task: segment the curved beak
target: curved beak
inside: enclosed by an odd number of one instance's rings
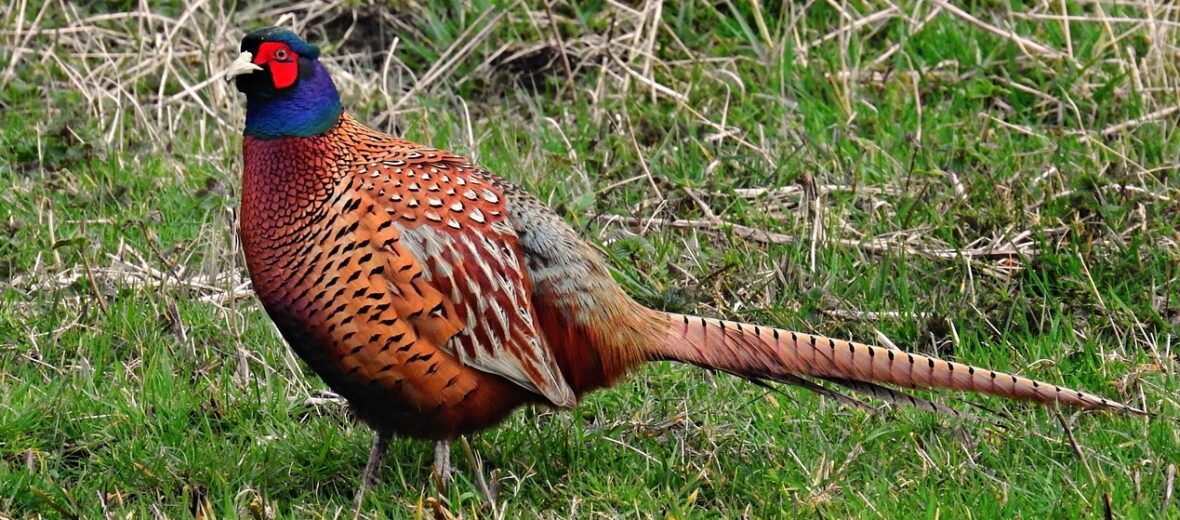
[[[225,81],[232,81],[235,77],[246,74],[263,69],[261,67],[253,63],[253,54],[247,51],[242,51],[238,58],[224,71]]]

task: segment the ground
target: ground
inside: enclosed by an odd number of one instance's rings
[[[443,493],[429,483],[430,444],[396,438],[381,483],[367,498],[360,517],[915,518],[1180,517],[1174,483],[1179,456],[1177,334],[1180,329],[1180,8],[1138,0],[1046,2],[903,0],[784,2],[454,2],[407,0],[301,3],[293,12],[246,3],[8,2],[0,16],[0,517],[352,518],[351,502],[371,439],[285,347],[250,292],[235,234],[244,99],[219,77],[245,30],[273,22],[291,25],[319,46],[351,112],[379,128],[468,155],[548,202],[602,251],[629,294],[655,308],[738,319],[931,353],[1096,392],[1150,410],[1152,417],[1058,410],[973,396],[934,396],[981,419],[944,417],[907,409],[853,410],[795,388],[768,389],[684,365],[654,364],[569,411],[523,409],[498,428],[470,438],[479,469],[455,446],[458,481]],[[477,473],[498,491],[490,502],[478,492]]]

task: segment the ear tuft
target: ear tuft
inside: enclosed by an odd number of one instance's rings
[[[247,34],[241,42],[240,50],[256,53],[261,44],[267,42],[281,42],[286,44],[295,52],[301,56],[316,60],[320,54],[320,50],[317,46],[307,43],[290,29],[279,27],[270,26],[257,29]]]

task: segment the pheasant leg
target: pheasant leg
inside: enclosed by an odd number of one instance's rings
[[[441,490],[445,490],[451,480],[452,472],[452,468],[450,460],[450,440],[436,441],[435,448],[434,477]]]
[[[361,484],[354,501],[355,508],[359,510],[366,492],[369,487],[374,486],[379,482],[380,471],[387,453],[391,433],[378,431],[374,435],[374,440],[369,455],[368,461],[362,475]]]

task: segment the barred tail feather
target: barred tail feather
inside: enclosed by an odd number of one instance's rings
[[[829,381],[864,395],[870,396],[882,401],[892,404],[912,407],[926,411],[961,417],[974,417],[972,415],[941,404],[873,383],[843,379],[828,379]]]
[[[655,341],[654,358],[680,361],[730,372],[748,378],[774,380],[794,384],[803,377],[812,377],[830,381],[867,395],[941,412],[950,409],[880,386],[887,385],[908,388],[941,388],[990,394],[1008,398],[1030,400],[1047,404],[1060,403],[1090,409],[1101,409],[1141,414],[1146,412],[1100,396],[1007,373],[859,343],[742,323],[670,313],[660,315],[665,327],[663,336]]]

